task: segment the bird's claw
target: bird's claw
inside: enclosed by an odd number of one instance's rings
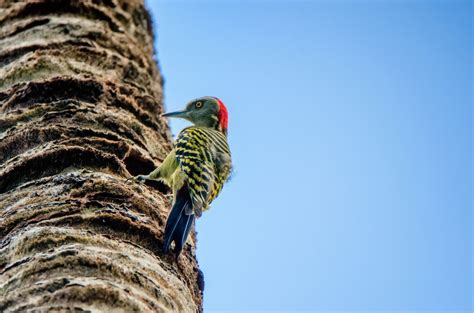
[[[135,182],[144,183],[148,178],[148,176],[146,175],[136,175],[138,176],[134,176],[126,179],[126,182],[130,182],[131,181]]]

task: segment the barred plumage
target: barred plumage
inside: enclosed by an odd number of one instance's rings
[[[184,172],[192,198],[194,213],[199,217],[208,207],[218,194],[229,176],[231,169],[231,156],[226,136],[221,132],[210,128],[198,127],[190,127],[183,130],[179,135],[175,144],[175,151],[180,170]]]
[[[139,176],[138,179],[157,179],[162,180],[172,187],[174,196],[174,203],[165,227],[164,252],[168,251],[172,242],[175,241],[175,252],[178,256],[183,246],[196,217],[200,217],[203,211],[207,209],[212,201],[217,197],[230,174],[232,167],[230,150],[227,141],[227,110],[224,105],[219,99],[212,97],[204,97],[190,102],[184,111],[164,114],[164,116],[186,118],[196,125],[182,130],[177,138],[173,149],[163,162],[161,166],[147,176]]]

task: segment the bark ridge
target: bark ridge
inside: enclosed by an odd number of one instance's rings
[[[202,277],[195,258],[195,235],[178,261],[161,253],[163,230],[170,204],[167,188],[161,185],[149,186],[125,183],[125,177],[147,173],[157,166],[171,148],[171,138],[166,122],[159,117],[163,109],[162,78],[154,60],[151,19],[141,0],[36,0],[24,1],[0,0],[0,312],[11,312],[31,310],[41,311],[202,312]]]

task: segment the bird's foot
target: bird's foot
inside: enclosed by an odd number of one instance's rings
[[[138,176],[134,176],[126,179],[126,182],[131,182],[131,181],[140,183],[144,183],[148,178],[149,180],[149,176],[147,175],[136,175]]]

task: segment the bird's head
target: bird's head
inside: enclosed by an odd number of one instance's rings
[[[189,102],[186,106],[184,110],[175,112],[166,113],[161,116],[166,117],[174,117],[186,119],[197,126],[213,128],[221,131],[225,134],[227,134],[228,122],[228,114],[227,109],[222,101],[215,97],[206,96],[201,98],[195,99]]]

